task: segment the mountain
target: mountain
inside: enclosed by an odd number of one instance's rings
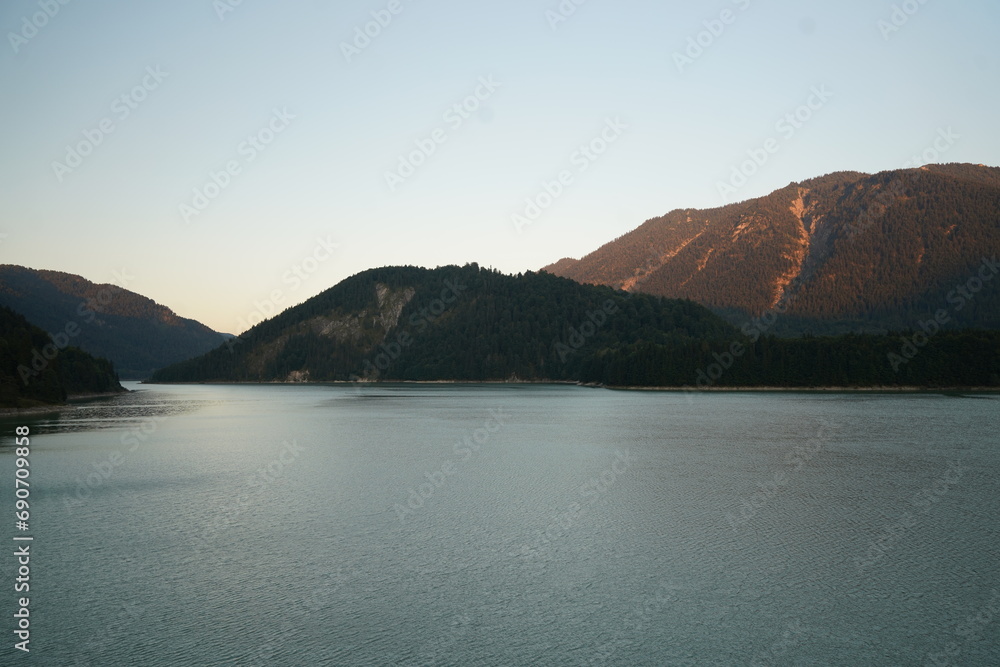
[[[884,335],[786,339],[738,330],[696,303],[582,284],[543,272],[509,276],[472,264],[425,269],[414,267],[389,267],[362,272],[258,325],[239,338],[204,355],[155,372],[152,382],[248,381],[253,382],[443,380],[476,381],[539,380],[575,381],[620,386],[1000,386],[1000,332],[922,332],[904,340]]]
[[[715,338],[734,333],[733,328],[701,306],[685,301],[667,300],[647,295],[630,295],[604,287],[585,286],[547,274],[529,273],[523,276],[509,276],[471,264],[464,267],[450,266],[431,270],[414,267],[391,267],[369,270],[349,278],[317,296],[258,325],[238,339],[202,357],[155,372],[152,381],[438,380],[571,379],[588,357],[579,349],[618,345],[621,340],[662,342]]]
[[[53,271],[38,270],[12,265],[0,265],[0,303],[22,314],[32,323],[54,335],[74,331],[71,343],[92,354],[109,359],[114,363],[121,377],[128,379],[145,379],[156,369],[199,355],[223,343],[226,337],[193,320],[179,317],[168,308],[160,305],[148,298],[114,285],[93,283],[77,275]]]
[[[773,310],[783,314],[772,331],[830,333],[852,331],[882,331],[909,328],[943,308],[949,312],[946,327],[1000,328],[1000,289],[984,287],[980,273],[992,280],[1000,253],[1000,169],[980,165],[948,164],[870,174],[842,172],[791,184],[767,196],[708,210],[682,209],[651,220],[578,260],[565,258],[541,270],[578,281],[667,297],[692,299],[740,324]]]
[[[126,391],[120,385],[111,363],[104,359],[97,359],[75,347],[66,345],[68,338],[59,337],[55,340],[41,329],[31,324],[22,315],[0,305],[0,407],[28,408],[41,405],[64,403],[68,396]]]

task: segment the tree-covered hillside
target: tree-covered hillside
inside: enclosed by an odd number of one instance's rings
[[[383,379],[424,380],[438,379],[487,380],[511,378],[574,379],[586,357],[578,351],[641,341],[660,343],[720,338],[736,331],[706,309],[691,302],[628,294],[605,287],[586,286],[544,273],[509,276],[473,265],[451,266],[430,270],[413,267],[392,267],[363,272],[257,326],[235,341],[199,358],[161,370],[153,375],[153,381],[198,381],[229,380],[252,381]]]
[[[124,391],[111,363],[104,359],[97,359],[75,347],[61,344],[68,340],[61,338],[55,341],[43,330],[30,324],[24,317],[8,308],[0,306],[0,407],[26,408],[40,405],[62,403],[71,395]]]
[[[738,324],[780,306],[785,315],[772,331],[791,334],[849,331],[884,331],[914,327],[917,320],[949,305],[949,298],[971,280],[974,287],[986,260],[995,263],[1000,259],[1000,169],[981,165],[947,164],[869,174],[840,172],[792,184],[763,197],[708,210],[682,209],[649,221],[578,260],[564,259],[543,269],[578,281],[675,298],[687,298],[707,306]],[[970,327],[1000,329],[1000,288],[981,289],[960,308],[955,308],[947,328]]]
[[[512,380],[578,381],[618,386],[731,387],[777,386],[800,387],[823,386],[1000,386],[1000,332],[946,332],[928,325],[924,330],[889,336],[783,339],[765,336],[756,330],[740,331],[695,303],[581,284],[542,272],[511,276],[471,265],[430,270],[413,267],[390,267],[363,272],[253,328],[238,340],[197,358],[157,371],[153,382],[450,380],[473,381]]]
[[[136,379],[148,377],[155,369],[207,352],[224,340],[224,336],[193,320],[179,317],[169,309],[147,298],[116,285],[96,284],[76,275],[53,271],[36,270],[14,265],[0,265],[0,303],[24,315],[29,321],[54,335],[64,332],[67,326],[75,327],[74,345],[95,355],[112,360],[122,377]]]

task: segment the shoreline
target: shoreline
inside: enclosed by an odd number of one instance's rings
[[[68,410],[74,410],[80,407],[79,403],[84,403],[92,399],[108,398],[122,395],[131,392],[126,389],[124,391],[83,393],[68,395],[65,403],[55,404],[41,405],[24,408],[10,407],[0,407],[0,417],[52,413]]]
[[[7,417],[15,417],[23,415],[33,415],[51,413],[57,413],[69,409],[77,409],[77,407],[69,404],[55,404],[57,405],[35,406],[26,408],[6,407],[0,407],[0,419]]]
[[[938,394],[965,393],[1000,393],[1000,387],[942,387],[898,386],[816,387],[791,387],[771,386],[749,387],[707,387],[703,388],[687,387],[654,387],[632,386],[606,386],[607,389],[626,391],[655,391],[693,393],[732,392],[765,392],[770,393],[777,392],[800,393],[934,393]]]
[[[1000,394],[1000,387],[976,387],[870,386],[832,386],[810,387],[760,386],[714,386],[701,388],[688,386],[623,386],[552,380],[474,380],[391,380],[361,382],[345,381],[303,381],[296,382],[274,381],[212,381],[190,382],[158,382],[138,381],[143,385],[251,385],[358,386],[374,387],[393,385],[440,385],[444,384],[463,385],[566,385],[615,391],[634,391],[679,393],[750,392],[773,393],[777,392],[802,393],[972,393]]]
[[[130,393],[130,390],[124,389],[123,391],[101,392],[89,392],[85,393],[73,394],[67,396],[67,404],[74,401],[80,401],[90,399],[119,396],[123,394]]]

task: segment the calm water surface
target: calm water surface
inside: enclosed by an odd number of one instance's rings
[[[129,386],[135,393],[21,421],[32,426],[31,655],[14,651],[9,612],[0,663],[50,665],[1000,665],[1000,402],[996,396],[722,393],[694,396],[531,385],[317,386]],[[0,454],[5,507],[13,508],[13,422],[6,420]],[[6,583],[4,609],[13,611],[15,597]],[[7,556],[2,573],[12,583],[15,566]]]

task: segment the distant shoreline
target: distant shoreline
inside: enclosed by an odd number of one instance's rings
[[[621,386],[553,380],[519,380],[515,381],[497,380],[468,381],[464,380],[390,380],[365,382],[339,381],[315,381],[295,382],[273,381],[213,381],[191,382],[160,382],[138,381],[144,385],[255,385],[356,386],[375,387],[390,385],[440,385],[444,384],[467,385],[566,385],[617,391],[652,391],[672,393],[778,392],[801,393],[1000,393],[1000,387],[932,387],[910,386],[787,387],[779,386],[716,386],[700,388],[677,386]]]
[[[773,386],[751,387],[708,387],[704,388],[678,387],[607,386],[606,389],[630,391],[656,391],[693,393],[732,392],[769,392],[810,393],[961,393],[1000,393],[1000,387],[927,387],[913,386],[833,387],[789,387]]]

